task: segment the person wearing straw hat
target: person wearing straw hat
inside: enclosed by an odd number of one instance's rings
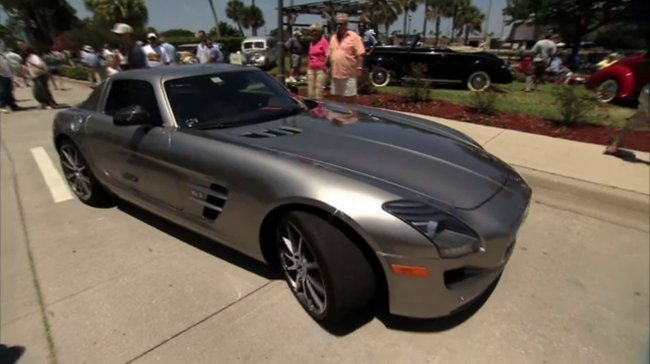
[[[111,31],[114,33],[119,35],[126,48],[127,65],[129,69],[148,68],[147,59],[142,47],[137,43],[133,33],[133,28],[127,24],[123,23],[116,23]]]

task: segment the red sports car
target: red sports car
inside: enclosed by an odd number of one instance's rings
[[[597,89],[598,93],[598,97],[601,102],[606,103],[615,99],[634,98],[638,95],[643,86],[650,81],[650,55],[646,52],[642,52],[622,59],[615,63],[594,73],[588,79],[586,84],[589,89]]]

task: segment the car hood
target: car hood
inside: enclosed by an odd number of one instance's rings
[[[376,113],[371,114],[357,111],[355,115],[334,113],[324,115],[313,111],[261,124],[222,130],[248,144],[263,148],[292,154],[340,167],[420,193],[451,206],[463,209],[475,208],[499,191],[511,172],[511,168],[476,145],[464,135],[442,125],[405,116]]]

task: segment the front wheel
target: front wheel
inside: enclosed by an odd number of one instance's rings
[[[300,211],[292,211],[282,218],[276,230],[277,249],[281,268],[285,279],[295,297],[312,318],[323,324],[334,324],[341,321],[347,315],[363,308],[368,305],[374,296],[376,284],[376,279],[370,264],[361,251],[343,232],[319,216]]]
[[[598,100],[602,103],[608,103],[614,100],[617,96],[619,87],[618,82],[614,79],[607,79],[598,86],[597,93]]]
[[[95,206],[103,205],[111,200],[111,196],[104,188],[95,177],[82,154],[76,145],[70,140],[67,139],[58,144],[58,152],[61,162],[62,170],[69,185],[74,194],[84,203],[88,205]]]
[[[391,81],[391,76],[390,72],[386,68],[380,67],[372,67],[370,72],[369,77],[371,84],[375,87],[384,87],[388,85]]]
[[[491,79],[489,75],[484,71],[476,71],[471,73],[467,80],[467,88],[472,91],[483,91],[490,87],[491,83]]]

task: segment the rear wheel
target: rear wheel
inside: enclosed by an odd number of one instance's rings
[[[484,71],[476,71],[471,73],[467,80],[467,88],[472,91],[483,91],[490,87],[491,83],[491,79],[489,75]]]
[[[375,295],[376,281],[373,270],[361,251],[342,231],[318,216],[303,211],[292,211],[282,218],[276,229],[276,239],[280,265],[285,279],[294,295],[303,307],[315,320],[324,324],[333,324],[339,322],[346,316],[367,306]]]
[[[603,103],[608,103],[614,100],[617,96],[619,87],[618,82],[614,79],[607,79],[600,84],[597,91],[598,100]]]
[[[371,84],[375,87],[385,87],[391,82],[391,78],[390,71],[383,67],[372,67],[370,72],[369,77]]]
[[[110,201],[112,197],[103,187],[95,177],[82,154],[76,145],[71,140],[67,139],[58,144],[58,151],[61,162],[62,170],[69,185],[74,194],[84,203],[93,206],[97,206],[102,205]]]

